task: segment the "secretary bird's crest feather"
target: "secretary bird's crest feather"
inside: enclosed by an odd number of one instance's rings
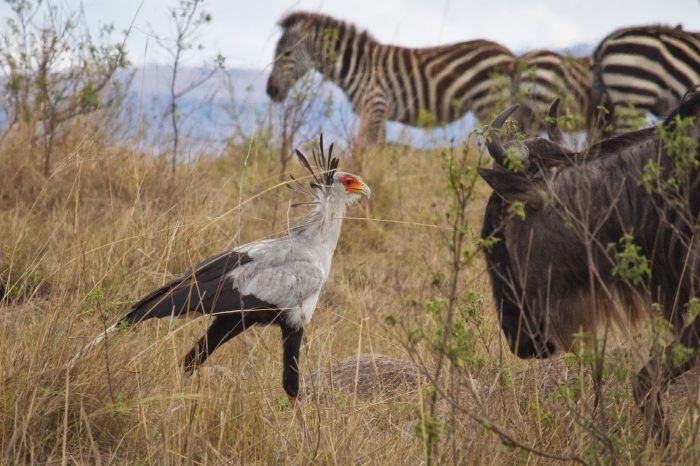
[[[333,143],[330,144],[327,155],[324,151],[323,137],[321,133],[319,143],[319,150],[313,149],[312,152],[313,160],[318,172],[314,171],[306,156],[298,149],[295,150],[297,156],[304,169],[310,174],[313,179],[309,184],[311,188],[323,191],[324,187],[331,186],[333,182],[334,175],[339,163],[339,159],[332,156],[334,145]],[[310,193],[301,186],[297,186],[303,188],[299,190],[308,193]],[[291,178],[299,185],[302,185],[292,176]]]

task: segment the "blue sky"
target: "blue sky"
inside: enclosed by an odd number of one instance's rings
[[[486,38],[500,42],[516,51],[546,47],[562,49],[580,43],[597,43],[605,34],[620,26],[654,23],[683,24],[686,29],[700,31],[700,0],[466,0],[209,0],[205,7],[213,16],[213,22],[203,29],[199,42],[203,45],[203,51],[192,51],[186,64],[198,65],[208,57],[220,52],[226,57],[229,66],[261,69],[269,65],[279,31],[275,24],[283,13],[298,9],[322,12],[348,20],[369,31],[381,41],[409,46],[425,46],[478,38]],[[135,16],[135,28],[127,44],[134,65],[167,61],[150,36],[149,30],[164,35],[169,31],[167,8],[178,5],[176,0],[53,0],[56,4],[78,9],[81,4],[92,27],[110,22],[119,30],[126,29]],[[0,6],[0,15],[7,16],[10,8],[3,2]]]

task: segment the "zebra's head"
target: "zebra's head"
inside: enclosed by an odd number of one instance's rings
[[[277,44],[276,48],[273,68],[268,79],[266,92],[273,101],[280,102],[284,100],[294,84],[310,70],[314,67],[314,44],[315,36],[314,19],[312,15],[301,13],[294,13],[284,18],[279,22],[284,31]]]

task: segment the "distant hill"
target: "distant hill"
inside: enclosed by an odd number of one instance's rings
[[[281,106],[272,104],[265,92],[266,82],[269,74],[268,70],[228,69],[216,73],[211,80],[189,93],[182,100],[182,132],[190,138],[190,142],[208,145],[221,143],[229,139],[249,136],[267,125]],[[167,66],[149,65],[135,70],[131,84],[129,97],[141,117],[133,122],[133,130],[146,131],[153,144],[159,145],[168,139],[169,121],[163,117],[167,114],[170,91],[171,68]],[[320,130],[334,138],[347,138],[356,131],[359,123],[342,91],[331,83],[320,83],[319,98],[301,132],[304,137],[311,137]],[[466,139],[478,123],[470,113],[463,118],[444,127],[430,130],[419,129],[392,122],[387,125],[387,140],[421,147],[447,146],[452,141],[457,144]],[[207,70],[200,68],[185,68],[179,72],[176,91],[185,89],[206,75]],[[580,56],[590,54],[595,47],[590,44],[579,44],[557,52]],[[332,108],[325,107],[330,101]]]
[[[218,70],[212,78],[194,89],[179,100],[181,134],[191,146],[219,146],[233,136],[250,136],[259,128],[261,119],[270,109],[270,101],[264,91],[268,74],[259,70],[241,69]],[[139,132],[149,144],[156,146],[168,146],[171,132],[169,113],[171,70],[169,66],[149,65],[135,69],[131,81],[127,109],[130,114],[125,115],[129,123],[131,133]],[[178,71],[176,93],[186,89],[200,81],[211,71],[203,68],[184,68]]]
[[[233,137],[238,138],[249,136],[266,127],[271,118],[275,121],[281,105],[273,105],[264,91],[269,72],[256,70],[230,69],[219,73],[204,85],[189,93],[181,102],[181,134],[185,135],[192,146],[203,145],[209,147],[220,144]],[[131,84],[129,98],[132,104],[129,111],[138,110],[139,118],[133,119],[131,132],[140,131],[154,145],[167,145],[169,140],[170,124],[167,114],[170,92],[170,68],[153,65],[135,70]],[[309,113],[310,117],[301,128],[301,139],[314,138],[321,130],[331,139],[346,140],[354,134],[359,126],[359,119],[355,116],[345,95],[333,83],[322,83],[319,79],[318,99]],[[387,126],[387,139],[419,147],[446,146],[453,140],[457,142],[464,140],[475,126],[474,117],[469,115],[443,128],[425,130],[391,122]],[[176,92],[195,83],[206,74],[202,69],[183,69],[179,74]]]
[[[559,53],[567,53],[574,56],[579,57],[592,55],[597,45],[590,44],[584,43],[580,43],[582,44],[577,44],[573,46],[563,50],[559,50]]]
[[[218,94],[229,94],[233,92],[234,97],[248,94],[254,100],[260,103],[269,100],[265,94],[265,86],[268,73],[260,70],[244,69],[229,69],[216,73],[213,78],[204,85],[197,88],[187,95],[193,98],[206,99],[214,92]],[[146,95],[162,93],[169,93],[169,89],[171,77],[171,67],[160,65],[149,65],[136,69],[133,77],[132,88],[133,92],[142,92]],[[178,74],[176,91],[187,88],[207,74],[209,70],[202,68],[182,68]]]
[[[580,43],[564,48],[551,48],[555,52],[564,55],[571,55],[576,57],[580,57],[587,56],[591,55],[596,48],[597,44],[584,43]],[[521,55],[535,49],[533,48],[523,48],[513,51],[517,55]],[[544,49],[547,47],[541,47],[537,49]]]

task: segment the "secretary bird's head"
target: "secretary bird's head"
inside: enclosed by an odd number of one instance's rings
[[[310,190],[293,178],[296,182],[294,188],[310,195],[317,201],[330,198],[341,200],[347,205],[359,200],[362,195],[369,198],[371,193],[370,189],[359,176],[337,170],[339,159],[332,156],[333,148],[333,143],[330,144],[327,155],[324,151],[323,138],[321,134],[319,144],[319,150],[314,149],[312,153],[314,164],[316,165],[317,171],[312,168],[306,156],[297,149],[296,154],[300,162],[312,179],[309,184]]]

